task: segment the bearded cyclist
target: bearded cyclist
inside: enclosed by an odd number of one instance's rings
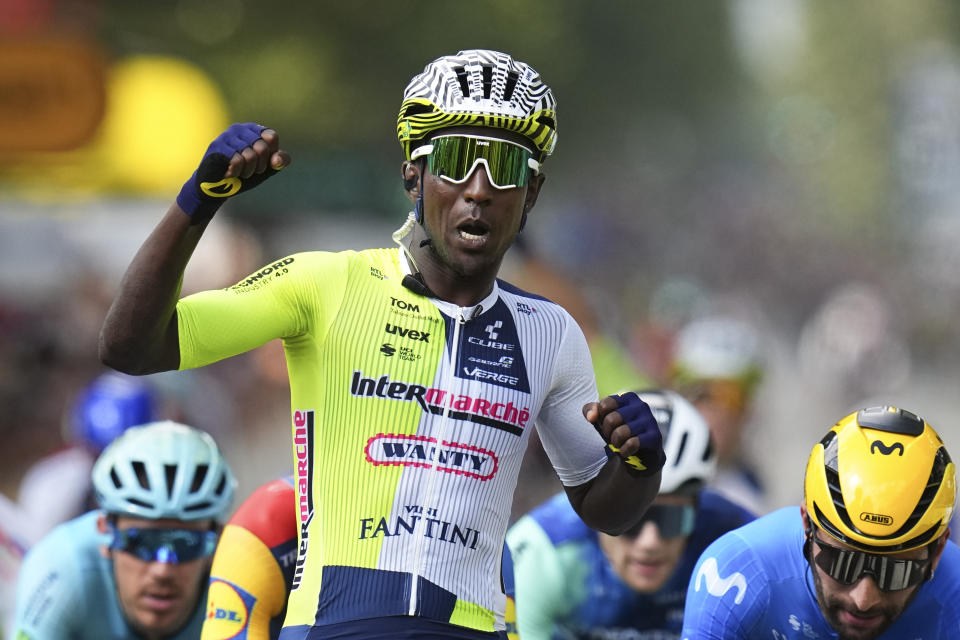
[[[78,640],[197,639],[205,613],[206,583],[221,524],[233,498],[235,479],[211,437],[202,431],[168,421],[130,428],[105,449],[93,466],[93,483],[100,508],[59,526],[29,551],[20,569],[14,627],[16,640],[67,638]]]
[[[721,537],[703,552],[689,582],[682,637],[689,640],[767,638],[778,640],[807,640],[826,637],[847,640],[891,639],[930,640],[960,638],[960,549],[947,538],[956,496],[955,466],[939,436],[929,424],[909,411],[887,406],[859,410],[841,419],[810,452],[804,480],[804,499],[800,506],[780,509]]]
[[[590,527],[619,534],[637,523],[656,494],[663,460],[661,436],[650,410],[634,393],[598,399],[589,353],[581,329],[562,307],[497,280],[503,257],[532,212],[545,178],[541,168],[556,144],[556,102],[550,89],[532,67],[494,50],[468,50],[430,62],[406,87],[396,131],[403,151],[402,180],[413,210],[395,236],[399,249],[299,253],[277,261],[230,288],[198,293],[178,301],[181,277],[192,252],[221,202],[259,184],[291,162],[275,131],[253,123],[232,126],[211,144],[199,167],[130,265],[101,331],[100,359],[111,366],[133,374],[201,366],[282,338],[290,380],[299,542],[282,640],[305,638],[503,637],[506,597],[501,582],[501,554],[520,462],[534,426],[573,505]]]

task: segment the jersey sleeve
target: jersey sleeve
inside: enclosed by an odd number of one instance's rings
[[[685,603],[682,636],[686,640],[729,640],[750,637],[754,621],[766,609],[769,592],[764,574],[749,548],[737,533],[731,532],[717,539],[701,555],[691,575]]]
[[[194,368],[251,350],[277,338],[290,339],[309,333],[321,333],[332,319],[332,312],[342,299],[346,288],[347,253],[308,252],[289,256],[265,267],[229,288],[200,292],[181,299],[177,305],[180,358],[180,369]]]
[[[534,518],[528,515],[523,517],[508,531],[507,540],[513,559],[515,603],[518,635],[524,640],[549,640],[552,636],[556,619],[565,600],[563,593],[564,575],[556,550],[547,535]]]
[[[52,538],[48,538],[29,551],[21,565],[16,590],[16,601],[12,637],[21,640],[44,640],[50,638],[71,638],[75,630],[75,624],[83,622],[83,613],[86,609],[82,589],[73,572],[73,565],[55,551],[63,540],[51,545]]]
[[[588,423],[583,416],[582,409],[586,403],[597,401],[597,392],[590,353],[582,331],[573,319],[568,317],[567,327],[559,348],[555,363],[550,391],[541,408],[537,422],[537,429],[544,448],[561,482],[566,486],[577,486],[589,481],[598,474],[606,462],[603,439],[593,426]]]

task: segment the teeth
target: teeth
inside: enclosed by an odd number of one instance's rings
[[[474,234],[467,232],[463,230],[459,230],[459,233],[462,238],[469,240],[479,240],[486,236],[484,234]]]

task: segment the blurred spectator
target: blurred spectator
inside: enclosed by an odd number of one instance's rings
[[[64,440],[69,445],[40,459],[29,468],[21,481],[18,497],[23,518],[27,520],[32,542],[43,536],[56,525],[78,516],[95,507],[90,476],[96,457],[118,436],[130,427],[155,420],[158,411],[156,394],[151,385],[144,379],[111,372],[99,376],[79,393],[70,405],[64,419]]]
[[[756,329],[746,322],[731,316],[714,315],[693,320],[682,329],[678,335],[670,376],[671,385],[691,401],[707,420],[717,448],[718,472],[711,485],[717,491],[755,513],[760,514],[767,512],[765,487],[743,449],[743,436],[750,420],[755,392],[762,378],[764,367],[760,352],[759,335]]]

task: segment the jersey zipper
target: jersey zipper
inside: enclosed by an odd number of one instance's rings
[[[455,371],[457,366],[461,328],[468,321],[464,316],[464,309],[459,307],[459,314],[454,323],[454,333],[451,345],[450,364],[447,374],[445,387],[448,393],[453,394],[454,386],[456,379]],[[408,610],[408,615],[417,615],[419,593],[418,592],[418,577],[423,571],[423,553],[424,537],[420,535],[417,539],[415,555],[414,570],[411,576],[411,593]],[[436,503],[437,479],[440,474],[435,471],[430,474],[427,486],[426,497],[424,508],[429,510]],[[448,400],[444,405],[443,417],[436,447],[440,449],[446,439],[446,433],[451,421],[449,414],[451,410],[451,404]]]

